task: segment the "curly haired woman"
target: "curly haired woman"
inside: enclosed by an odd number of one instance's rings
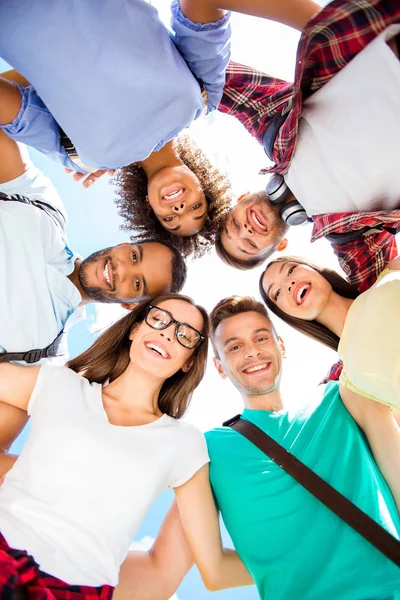
[[[195,258],[202,256],[214,243],[217,232],[229,210],[232,196],[229,179],[209,162],[208,158],[189,136],[182,135],[165,145],[163,149],[144,160],[124,168],[117,172],[116,177],[119,197],[116,202],[120,213],[124,220],[124,229],[135,231],[135,239],[155,238],[168,241],[185,257],[191,255]],[[167,161],[167,166],[162,165]]]

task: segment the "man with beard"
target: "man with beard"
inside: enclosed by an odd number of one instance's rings
[[[263,147],[274,166],[262,171],[274,173],[265,191],[249,195],[234,207],[220,231],[216,244],[217,252],[224,261],[237,268],[248,269],[259,265],[275,250],[288,227],[308,220],[313,223],[311,242],[326,236],[351,282],[363,291],[372,285],[382,269],[397,253],[394,235],[400,226],[400,180],[397,165],[397,148],[400,131],[400,121],[397,103],[400,87],[399,45],[400,41],[400,4],[389,0],[334,0],[319,12],[304,28],[298,48],[294,83],[281,80],[236,63],[229,63],[223,97],[219,110],[238,119]],[[371,89],[371,73],[374,73],[374,85]]]
[[[128,242],[98,251],[84,260],[71,251],[65,236],[66,216],[61,199],[51,183],[30,161],[25,149],[0,132],[0,256],[2,279],[0,290],[0,361],[11,360],[32,363],[47,359],[65,363],[65,326],[71,324],[80,307],[92,301],[121,303],[125,308],[130,308],[132,303],[145,296],[181,290],[186,276],[186,267],[178,252],[166,245],[151,240],[137,244]]]
[[[364,598],[392,600],[400,599],[400,569],[364,538],[339,518],[247,439],[229,427],[211,430],[206,435],[210,459],[210,477],[216,501],[235,548],[255,581],[261,599],[312,598],[351,600]],[[220,376],[229,379],[241,394],[245,408],[240,418],[256,425],[397,538],[400,534],[400,521],[394,500],[398,494],[400,434],[397,424],[387,407],[341,390],[336,382],[329,383],[314,400],[296,410],[286,408],[280,390],[283,344],[278,337],[263,305],[249,297],[234,296],[221,301],[210,314],[211,334],[215,355],[214,362]],[[362,427],[370,445],[357,425],[355,421]]]

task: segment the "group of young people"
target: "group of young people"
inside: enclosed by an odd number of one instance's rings
[[[399,135],[400,47],[400,4],[393,0],[335,0],[323,8],[308,0],[173,0],[170,32],[161,22],[155,9],[143,0],[76,2],[19,2],[0,4],[0,55],[14,68],[0,77],[0,259],[2,276],[0,330],[0,526],[0,594],[2,598],[168,600],[194,561],[208,590],[255,584],[261,599],[399,600],[400,596],[400,274],[395,235],[400,225],[400,182],[396,159]],[[391,555],[335,513],[276,462],[228,424],[204,435],[181,419],[205,372],[209,339],[217,371],[241,392],[245,408],[240,420],[257,426],[390,535]],[[109,171],[117,179],[119,212],[133,235],[130,242],[100,250],[83,260],[70,249],[65,233],[66,213],[56,190],[30,160],[25,145],[32,146],[62,164],[85,188]],[[244,295],[222,299],[209,314],[181,292],[186,280],[186,257],[200,258],[212,244],[222,261],[240,270],[258,267],[276,250],[282,249],[288,229],[308,220],[313,222],[312,241],[326,236],[348,278],[297,257],[283,256],[263,265],[259,286],[263,303]],[[263,147],[273,164],[266,190],[249,194],[234,205],[229,181],[182,130],[204,113],[216,109],[238,118]],[[293,84],[230,61],[230,9],[277,20],[301,30]],[[296,329],[337,351],[340,359],[317,397],[294,413],[279,392],[284,348],[265,307]],[[88,302],[119,302],[130,312],[101,335],[89,349],[67,362],[66,332]],[[173,488],[176,499],[150,552],[128,551],[150,504],[166,488]],[[28,440],[18,458],[7,451],[30,417]],[[236,549],[222,547],[219,511]]]

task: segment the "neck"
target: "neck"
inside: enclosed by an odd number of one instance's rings
[[[332,292],[326,305],[322,312],[318,316],[317,321],[325,326],[340,338],[342,333],[349,309],[354,300],[343,297],[335,292]]]
[[[158,400],[161,388],[164,382],[153,375],[143,371],[137,368],[130,362],[124,373],[103,389],[103,395],[105,394],[111,399],[118,404],[118,408],[126,412],[133,410],[158,416],[162,414],[158,406]]]
[[[279,387],[271,391],[264,394],[256,395],[242,395],[243,400],[245,408],[253,410],[263,410],[272,412],[276,412],[282,410],[284,406]]]
[[[83,262],[81,258],[77,258],[75,261],[74,268],[73,272],[69,275],[67,277],[73,284],[78,290],[80,294],[82,299],[80,303],[80,306],[87,304],[93,301],[83,289],[80,283],[78,275],[81,263]]]
[[[174,139],[164,145],[164,146],[159,150],[150,154],[147,158],[139,163],[145,172],[148,180],[160,170],[167,167],[176,166],[180,166],[183,164],[177,152],[175,141]]]

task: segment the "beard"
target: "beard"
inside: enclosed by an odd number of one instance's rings
[[[78,278],[83,290],[93,301],[105,303],[110,303],[123,302],[117,298],[112,290],[109,291],[98,286],[90,286],[88,283],[88,276],[87,272],[89,266],[97,262],[101,259],[108,260],[112,269],[112,265],[110,253],[113,247],[109,247],[91,254],[91,255],[82,261],[78,273]]]

